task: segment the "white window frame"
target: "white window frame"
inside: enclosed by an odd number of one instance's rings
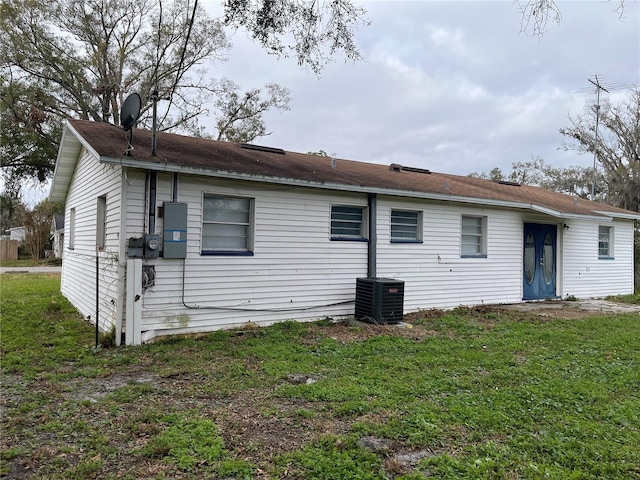
[[[614,227],[609,225],[599,225],[598,230],[598,259],[614,259]],[[604,244],[607,247],[603,247]]]
[[[422,237],[422,211],[398,209],[391,209],[390,216],[390,243],[422,243],[423,238]],[[399,232],[412,233],[414,234],[410,236],[401,236],[397,235]],[[396,231],[396,237],[394,236],[394,226]],[[415,214],[415,220],[412,218]]]
[[[487,217],[485,216],[463,214],[461,217],[461,243],[460,248],[461,254],[461,258],[487,258]],[[472,218],[474,223],[473,227],[476,227],[476,231],[471,231],[470,225],[465,225],[465,219],[468,223]],[[468,246],[477,246],[471,251],[469,250]]]
[[[68,249],[73,250],[75,249],[75,239],[76,217],[76,208],[74,207],[69,210],[69,240]]]
[[[254,216],[254,198],[212,193],[204,193],[202,199],[202,218],[201,245],[201,255],[245,255],[252,256],[254,248],[253,242],[254,236],[254,227],[255,221]],[[248,222],[242,222],[205,220],[205,201],[208,197],[210,199],[214,198],[226,200],[239,200],[247,202],[247,212]],[[205,225],[227,225],[242,226],[246,228],[245,243],[244,248],[213,248],[209,247],[205,248]]]
[[[96,246],[98,250],[104,250],[106,246],[107,218],[107,199],[106,195],[102,195],[97,198],[96,215]]]
[[[333,241],[367,241],[367,207],[361,205],[331,204],[330,215],[330,239]],[[345,230],[357,231],[359,233],[345,233]],[[349,228],[349,224],[353,225],[353,228]],[[360,219],[357,219],[357,215],[360,215]]]

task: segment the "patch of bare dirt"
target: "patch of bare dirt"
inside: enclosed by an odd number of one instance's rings
[[[382,335],[395,336],[419,341],[425,338],[440,336],[439,332],[428,328],[428,326],[416,324],[412,323],[412,314],[405,315],[404,323],[398,324],[386,324],[380,325],[369,323],[352,321],[338,323],[328,326],[319,327],[315,326],[311,327],[313,329],[318,329],[318,335],[335,340],[341,343],[361,342]],[[306,336],[310,339],[314,339],[314,334]],[[425,317],[414,317],[421,319]]]
[[[145,371],[138,371],[127,374],[118,374],[106,377],[94,379],[81,378],[72,380],[66,384],[68,391],[68,397],[73,400],[80,402],[87,401],[91,403],[95,403],[112,393],[118,389],[128,385],[143,384],[153,385],[157,381],[157,376]]]

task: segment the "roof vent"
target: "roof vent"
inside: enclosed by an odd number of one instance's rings
[[[502,185],[515,186],[519,186],[517,187],[523,186],[519,183],[505,180],[500,180],[498,181],[494,181],[494,183],[497,183]]]
[[[241,143],[239,148],[250,150],[272,153],[284,155],[285,151],[281,148],[277,148],[245,143]]]
[[[431,174],[430,170],[414,167],[404,166],[399,164],[393,163],[389,167],[391,171],[399,172],[403,171],[416,173]]]

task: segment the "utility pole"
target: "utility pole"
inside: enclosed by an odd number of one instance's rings
[[[591,83],[596,87],[596,106],[595,104],[596,115],[595,136],[594,153],[593,168],[592,177],[591,200],[595,202],[595,190],[596,174],[597,162],[598,140],[599,119],[600,103],[600,91],[605,91],[603,92],[609,93],[609,91],[601,85],[596,74],[595,80],[589,79],[587,80]]]

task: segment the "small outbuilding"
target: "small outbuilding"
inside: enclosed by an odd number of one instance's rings
[[[64,129],[49,199],[65,203],[62,293],[85,315],[105,330],[115,328],[117,341],[135,345],[158,336],[212,331],[252,324],[263,325],[293,319],[301,321],[355,315],[357,283],[390,281],[395,294],[402,290],[401,313],[420,309],[521,302],[574,296],[583,298],[632,293],[634,277],[633,235],[640,214],[535,187],[452,175],[396,164],[384,165],[298,153],[249,144],[238,144],[165,133],[157,134],[156,155],[152,154],[152,132],[136,129],[130,142],[129,133],[111,124],[71,120]]]
[[[53,254],[54,258],[62,258],[64,250],[64,214],[55,214],[52,219],[51,232],[51,238],[53,250]]]

